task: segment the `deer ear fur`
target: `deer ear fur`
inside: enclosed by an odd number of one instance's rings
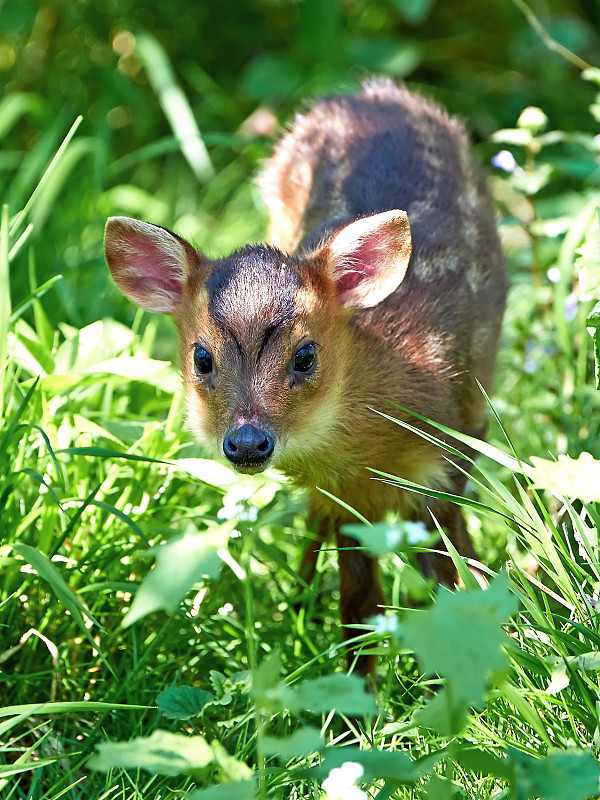
[[[335,282],[340,301],[348,308],[361,308],[372,307],[380,303],[398,287],[405,276],[411,253],[411,239],[410,228],[406,211],[391,210],[360,219],[351,223],[333,235],[320,251],[321,256],[325,257],[331,277]]]
[[[187,242],[164,228],[126,217],[112,217],[107,220],[104,242],[106,260],[117,285],[126,297],[145,310],[171,313],[182,299],[183,287],[189,273],[197,259],[196,252]]]

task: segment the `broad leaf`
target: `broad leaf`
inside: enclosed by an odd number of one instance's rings
[[[294,713],[300,713],[304,711],[315,713],[327,713],[333,710],[345,714],[355,716],[366,716],[376,713],[376,706],[374,697],[366,692],[364,680],[354,675],[334,674],[298,683],[291,686],[281,685],[268,693],[268,697],[279,702],[282,708],[286,708]]]
[[[437,534],[432,535],[422,522],[417,523],[408,521],[397,524],[389,524],[385,522],[381,522],[370,525],[364,525],[355,523],[343,525],[342,532],[354,538],[371,556],[380,557],[388,553],[402,549],[406,550],[408,545],[432,543],[439,538]]]
[[[426,672],[443,676],[446,680],[447,691],[455,711],[459,704],[480,705],[491,672],[506,669],[508,660],[501,647],[509,641],[501,626],[515,609],[517,604],[516,597],[510,593],[507,573],[500,573],[485,591],[460,591],[452,592],[445,588],[441,588],[433,608],[423,611],[414,610],[407,613],[403,626],[404,643],[418,654]]]
[[[92,757],[88,763],[92,769],[103,771],[118,767],[128,769],[144,769],[152,773],[172,776],[201,769],[212,763],[214,759],[213,750],[203,737],[177,734],[162,730],[158,730],[148,737],[139,737],[126,742],[106,742],[97,746],[97,754]]]
[[[189,800],[254,800],[256,789],[254,780],[244,780],[219,784],[205,789],[197,789],[188,794]]]
[[[596,761],[591,752],[573,748],[568,750],[552,750],[545,758],[537,759],[511,748],[508,754],[515,768],[517,790],[516,795],[517,800],[528,800],[533,797],[545,800],[584,800],[591,797],[596,797],[600,790],[600,772]]]
[[[173,614],[189,589],[196,583],[205,578],[214,580],[218,577],[222,564],[219,551],[226,549],[229,535],[232,529],[232,523],[227,522],[204,533],[198,533],[191,523],[185,533],[152,550],[156,558],[156,565],[143,582],[136,593],[130,609],[123,620],[123,625],[127,626],[151,612],[161,609]]]
[[[360,750],[354,747],[332,747],[327,750],[323,763],[318,769],[319,774],[328,774],[333,769],[346,762],[353,762],[359,764],[365,769],[360,782],[367,782],[382,779],[394,785],[411,784],[423,776],[418,766],[407,753],[399,751],[371,749],[367,750]]]
[[[169,719],[188,719],[201,713],[206,705],[215,700],[214,696],[210,693],[197,687],[183,685],[185,686],[171,687],[161,691],[157,698],[157,704],[159,712],[165,717]]]
[[[600,501],[600,461],[594,459],[591,454],[584,452],[576,460],[566,455],[559,455],[557,461],[552,461],[535,457],[530,457],[534,467],[531,477],[536,487],[547,489],[567,498],[575,497],[585,502],[594,501]]]
[[[299,758],[307,756],[320,750],[323,744],[320,733],[317,729],[310,727],[303,727],[287,737],[280,738],[274,737],[264,737],[263,744],[263,749],[266,754],[271,756],[275,756],[284,761],[294,758]]]

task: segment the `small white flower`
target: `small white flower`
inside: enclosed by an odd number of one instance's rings
[[[550,282],[555,284],[559,282],[561,277],[561,272],[559,267],[553,266],[547,270],[547,277]]]
[[[332,769],[327,777],[323,782],[323,789],[330,800],[367,800],[367,794],[356,785],[357,781],[364,775],[364,769],[362,765],[358,763],[349,761],[343,763],[340,767]]]
[[[518,169],[518,165],[512,153],[506,150],[501,150],[491,159],[491,163],[497,168],[501,169],[506,172],[514,172]]]
[[[548,122],[548,119],[544,112],[538,107],[531,106],[524,109],[521,113],[517,121],[517,127],[526,129],[535,134],[546,127]]]
[[[255,522],[258,516],[258,508],[249,502],[255,490],[251,486],[236,485],[223,497],[223,506],[217,513],[217,518],[221,520],[229,520],[235,517],[242,521]]]
[[[225,603],[222,607],[218,609],[218,614],[223,616],[227,615],[233,611],[233,605],[230,603]]]

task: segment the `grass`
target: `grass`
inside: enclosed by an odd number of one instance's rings
[[[591,239],[598,196],[597,146],[591,136],[550,132],[531,114],[512,130],[497,133],[491,154],[501,147],[514,151],[515,167],[494,176],[513,281],[504,330],[490,435],[474,470],[464,512],[491,583],[484,593],[464,573],[468,591],[436,593],[417,573],[414,553],[434,542],[411,543],[410,530],[392,519],[367,534],[378,542],[390,607],[363,635],[365,645],[380,652],[378,698],[365,693],[357,677],[346,675],[339,631],[335,552],[323,552],[315,585],[303,588],[297,572],[302,545],[311,535],[303,495],[275,475],[242,478],[206,460],[183,429],[181,387],[170,359],[176,344],[164,320],[122,310],[116,297],[97,292],[110,281],[107,270],[84,287],[38,274],[46,229],[62,228],[79,199],[67,193],[64,214],[54,223],[50,209],[81,167],[80,157],[102,151],[100,142],[76,135],[59,148],[55,129],[32,151],[13,183],[39,187],[18,205],[4,208],[0,222],[0,403],[0,561],[3,577],[0,593],[0,790],[5,798],[166,798],[288,798],[360,796],[358,786],[377,798],[586,798],[600,795],[597,762],[600,628],[597,615],[599,498],[589,470],[598,470],[598,394],[593,385],[592,341],[585,330],[589,305],[598,295],[593,254],[580,263],[579,248]],[[247,141],[227,165],[221,165],[192,220],[192,187],[181,177],[178,229],[204,246],[229,248],[260,235],[261,218],[248,185],[238,186],[260,141]],[[100,216],[123,211],[167,223],[170,189],[157,199],[125,182],[94,195],[95,214],[64,252],[65,267],[82,256],[89,276],[91,242],[101,241]],[[204,150],[191,148],[198,170],[208,170]],[[68,323],[57,321],[57,307],[73,310]],[[96,308],[96,319],[86,325],[82,308]],[[157,152],[138,151],[141,166]],[[565,452],[574,458],[550,463]]]

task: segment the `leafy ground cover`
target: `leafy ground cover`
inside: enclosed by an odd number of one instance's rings
[[[482,591],[459,560],[466,589],[434,591],[415,570],[417,550],[437,545],[418,528],[391,518],[368,530],[357,524],[352,533],[381,556],[389,608],[364,629],[364,646],[380,653],[377,695],[366,693],[358,677],[346,674],[338,624],[335,551],[323,552],[315,585],[303,588],[297,573],[301,548],[310,536],[303,495],[276,474],[242,478],[206,458],[185,433],[173,335],[166,321],[124,309],[99,263],[102,217],[124,212],[172,225],[215,253],[262,236],[265,221],[246,176],[267,145],[253,134],[201,136],[166,54],[153,37],[116,40],[131,69],[146,62],[150,84],[173,130],[161,140],[153,129],[121,169],[120,178],[76,188],[86,159],[106,170],[106,128],[91,136],[60,117],[48,129],[39,95],[8,92],[0,103],[0,136],[7,145],[0,161],[6,201],[0,221],[0,669],[0,790],[5,798],[215,798],[539,798],[583,800],[600,795],[598,762],[600,633],[598,621],[600,461],[599,397],[594,378],[594,303],[600,300],[599,248],[598,70],[573,78],[570,101],[589,95],[579,112],[580,128],[552,126],[553,109],[521,108],[478,149],[491,168],[512,278],[488,443],[472,443],[480,454],[463,508],[490,582]],[[284,72],[291,96],[304,62],[299,35]],[[263,87],[260,58],[246,79],[247,99]],[[26,153],[11,149],[18,134],[34,143]],[[212,113],[228,96],[213,86]],[[44,123],[35,137],[28,119],[37,113]],[[181,153],[177,139],[195,143]],[[158,181],[156,162],[169,174]]]

